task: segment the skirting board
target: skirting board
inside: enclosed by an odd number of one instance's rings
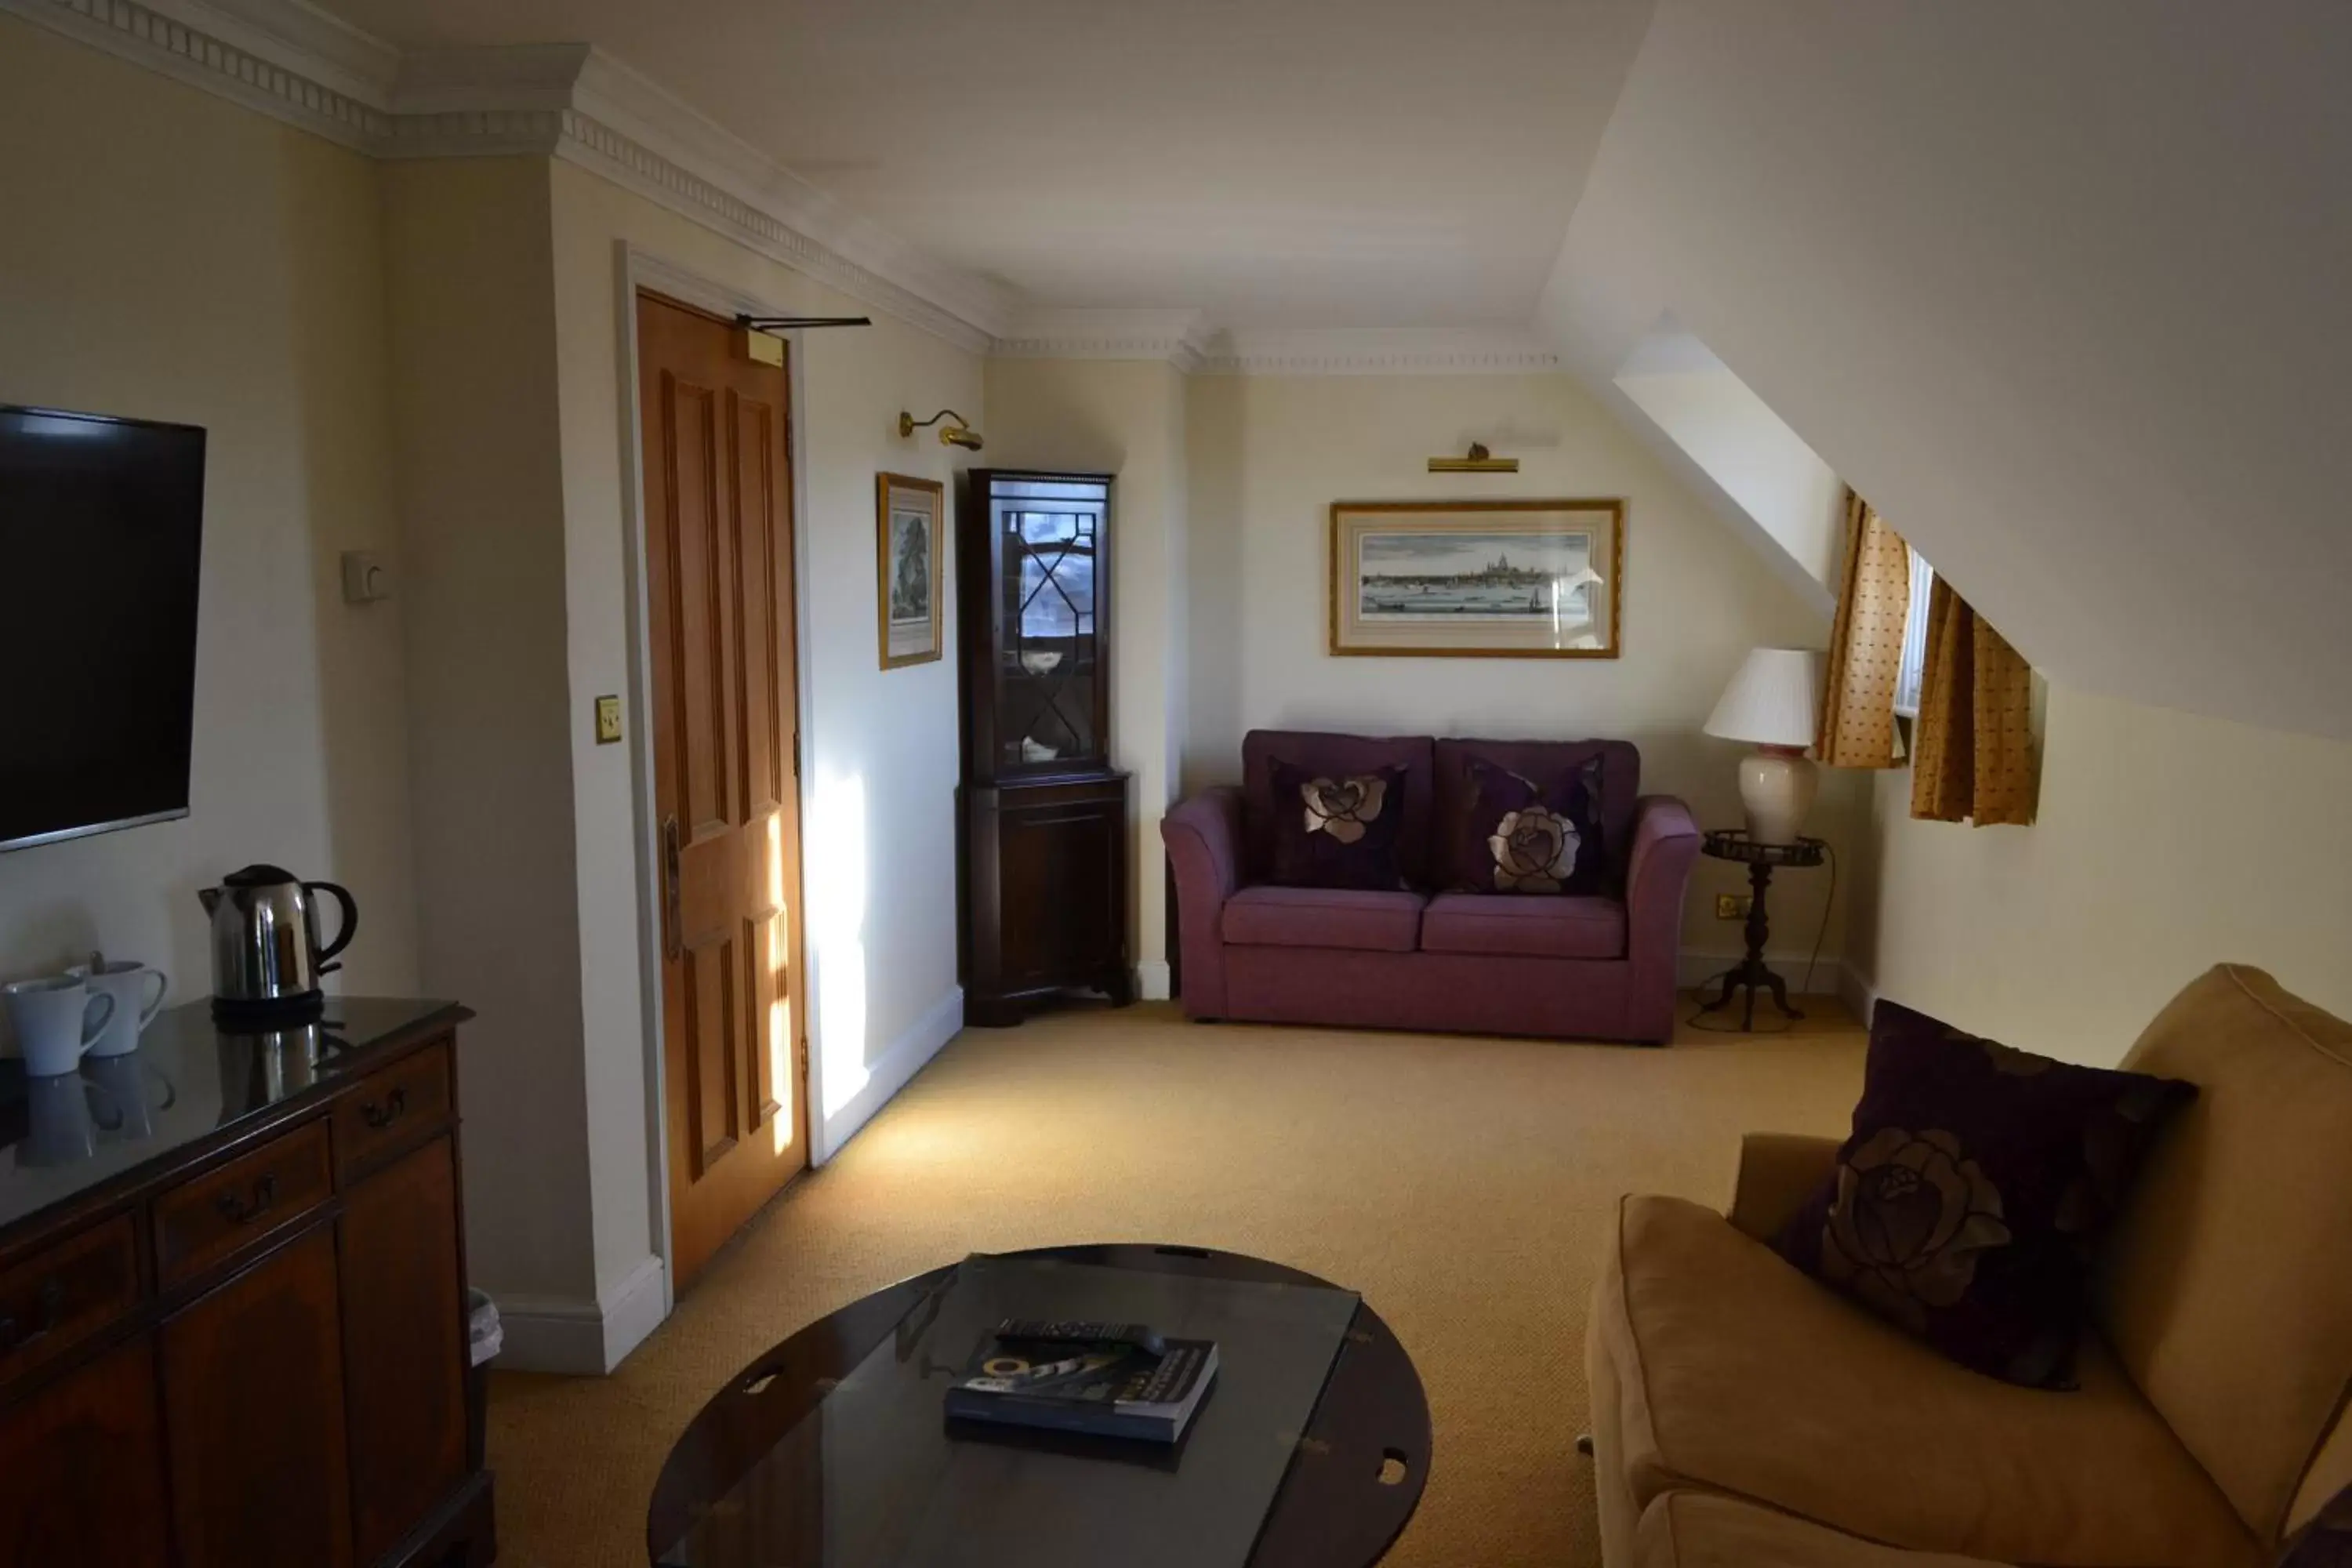
[[[1684,950],[1678,954],[1676,984],[1687,990],[1709,982],[1742,962],[1743,952],[1704,952]],[[1824,953],[1813,969],[1813,994],[1835,994],[1843,997],[1850,994],[1845,963],[1835,953]],[[1789,984],[1793,992],[1802,984],[1811,952],[1787,952],[1767,951],[1766,963]]]
[[[493,1297],[499,1311],[505,1343],[494,1364],[499,1369],[599,1376],[612,1371],[661,1323],[667,1313],[663,1262],[648,1255],[598,1300],[539,1296]]]
[[[963,1027],[963,995],[960,986],[952,989],[884,1052],[883,1058],[869,1066],[867,1080],[845,1105],[820,1120],[812,1136],[812,1163],[821,1165],[830,1159]]]
[[[1169,1000],[1172,997],[1171,964],[1164,961],[1144,961],[1137,965],[1138,994],[1144,1000]]]

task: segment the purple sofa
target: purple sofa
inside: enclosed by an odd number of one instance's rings
[[[1255,730],[1244,742],[1244,785],[1209,789],[1171,808],[1160,824],[1177,886],[1182,1004],[1189,1017],[1665,1043],[1675,1028],[1676,962],[1685,891],[1701,835],[1679,799],[1639,795],[1639,752],[1619,741],[1495,742]],[[1452,821],[1470,753],[1535,778],[1582,766],[1596,752],[1602,756],[1601,824],[1620,899],[1445,892],[1442,824]],[[1407,771],[1401,859],[1415,890],[1373,891],[1265,885],[1275,816],[1272,768],[1275,758],[1335,778],[1402,764]]]

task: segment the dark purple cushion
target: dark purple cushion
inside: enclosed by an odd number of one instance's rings
[[[1602,759],[1595,753],[1572,769],[1538,781],[1473,756],[1465,760],[1467,785],[1444,834],[1451,868],[1447,885],[1455,891],[1505,894],[1563,894],[1580,898],[1602,896],[1612,889],[1613,878],[1600,812]]]
[[[1244,805],[1247,880],[1266,880],[1272,874],[1275,833],[1278,817],[1289,815],[1286,809],[1277,812],[1272,769],[1276,760],[1315,774],[1332,778],[1371,773],[1387,767],[1402,767],[1406,773],[1406,793],[1398,856],[1409,883],[1418,888],[1430,885],[1433,878],[1426,866],[1433,801],[1433,742],[1429,737],[1368,737],[1320,731],[1255,730],[1245,733],[1243,749]]]
[[[2025,1386],[2071,1388],[2091,1249],[2128,1188],[2147,1146],[2165,1119],[2197,1092],[2185,1082],[2062,1063],[1969,1035],[1885,999],[1873,1018],[1864,1090],[1834,1174],[1786,1227],[1776,1247],[1791,1262],[1967,1367]]]
[[[2285,1543],[2278,1568],[2352,1568],[2352,1488],[2347,1488],[2323,1507],[2318,1515]]]
[[[1394,890],[1406,886],[1398,851],[1409,782],[1402,767],[1382,768],[1368,773],[1333,776],[1318,773],[1276,758],[1271,767],[1276,804],[1272,883],[1286,887]]]
[[[1442,738],[1433,746],[1434,802],[1431,886],[1452,886],[1454,853],[1446,825],[1454,821],[1473,788],[1470,763],[1477,760],[1541,784],[1577,772],[1597,758],[1601,768],[1598,811],[1608,878],[1608,893],[1621,893],[1629,868],[1634,820],[1640,796],[1640,753],[1632,743],[1622,741],[1504,741]]]

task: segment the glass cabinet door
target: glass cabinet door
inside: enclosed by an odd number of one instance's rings
[[[1097,483],[1007,479],[1000,482],[990,500],[1002,566],[996,712],[999,770],[1039,769],[1103,759],[1105,738],[1097,732],[1100,638],[1097,595],[1108,489]]]

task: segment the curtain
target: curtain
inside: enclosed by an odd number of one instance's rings
[[[1955,822],[1971,818],[1979,826],[2030,824],[2034,818],[2037,791],[2031,726],[2032,671],[2026,661],[1937,574],[1932,593],[1919,710],[1916,730],[1911,814],[1914,817]]]
[[[1909,602],[1909,553],[1906,544],[1860,497],[1848,490],[1844,561],[1816,739],[1816,751],[1823,764],[1843,767],[1886,769],[1895,764],[1894,706]]]

